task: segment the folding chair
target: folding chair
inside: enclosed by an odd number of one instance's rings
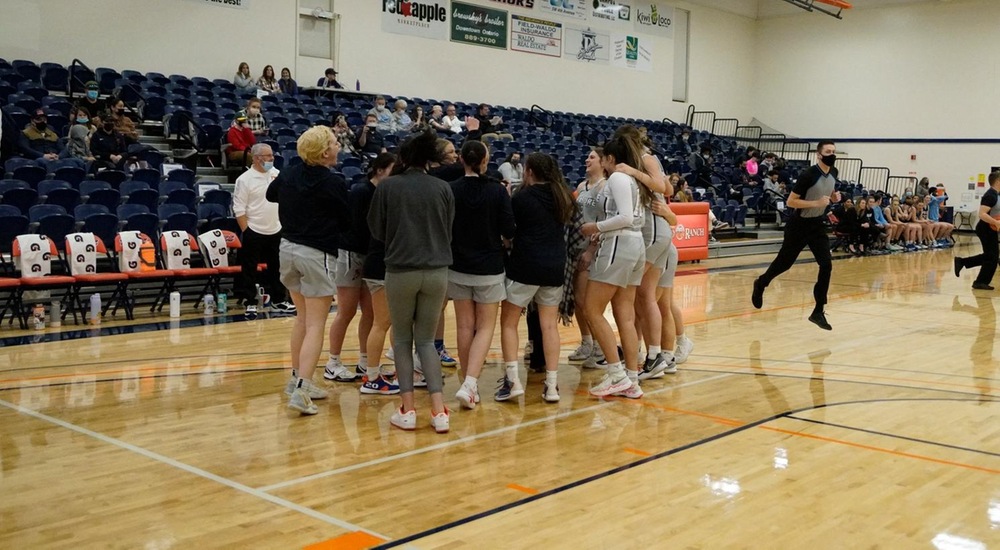
[[[81,298],[81,289],[113,284],[115,288],[110,297],[104,304],[101,312],[102,318],[113,305],[115,312],[120,304],[125,311],[127,320],[133,320],[132,308],[127,295],[129,275],[118,272],[98,272],[98,255],[109,257],[107,248],[101,238],[92,233],[74,233],[67,236],[65,242],[66,255],[71,274],[77,282],[71,288],[70,307],[77,306],[82,318],[86,318],[87,310]]]

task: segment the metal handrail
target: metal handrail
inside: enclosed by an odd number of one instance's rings
[[[554,116],[551,112],[543,108],[536,104],[533,104],[529,111],[529,116],[531,121],[540,125],[546,128],[551,128]],[[543,120],[540,116],[536,115],[536,110],[548,117],[548,120]]]

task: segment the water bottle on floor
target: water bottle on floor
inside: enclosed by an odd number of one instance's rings
[[[50,323],[49,323],[51,327],[61,327],[61,305],[60,301],[56,300],[51,302],[50,309]]]
[[[214,297],[210,294],[206,294],[203,299],[204,303],[204,315],[213,315],[215,312],[215,301]]]
[[[228,297],[226,293],[219,293],[217,300],[217,312],[221,314],[226,314],[228,310]]]
[[[33,326],[35,330],[45,330],[45,317],[44,306],[41,304],[36,304],[32,310],[32,314]]]
[[[99,325],[101,321],[101,297],[99,293],[95,293],[90,298],[90,303],[89,322],[93,325]]]
[[[169,318],[180,318],[180,307],[181,297],[179,292],[175,291],[170,293],[169,298]]]

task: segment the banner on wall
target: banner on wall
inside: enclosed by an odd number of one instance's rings
[[[529,10],[534,8],[537,0],[489,0],[492,2],[498,4],[502,4],[507,6],[520,8]],[[541,1],[549,1],[547,0],[538,0]]]
[[[638,3],[634,9],[636,32],[661,36],[672,39],[673,37],[673,28],[674,8],[657,2]]]
[[[566,27],[563,42],[564,47],[563,54],[565,58],[588,63],[606,65],[610,63],[611,40],[609,34],[588,28],[580,28]]]
[[[641,37],[630,35],[616,35],[612,36],[612,46],[611,65],[618,67],[640,70],[648,72],[652,71],[652,40],[647,37]]]
[[[544,11],[556,16],[573,19],[587,20],[589,11],[588,0],[538,0],[538,6],[540,11]]]
[[[510,50],[531,53],[554,57],[562,57],[563,28],[562,24],[550,21],[511,14],[510,31]]]
[[[395,0],[382,0],[382,30],[386,32],[442,40],[446,39],[448,31],[448,11],[444,0],[438,2],[422,0],[417,1]]]
[[[507,50],[508,19],[507,18],[508,12],[459,2],[451,2],[451,41]]]
[[[249,9],[250,7],[251,0],[191,0],[199,3],[221,7],[225,7],[237,9]]]
[[[593,0],[593,9],[591,12],[591,17],[594,22],[612,24],[626,24],[631,25],[632,17],[631,5],[618,0]]]

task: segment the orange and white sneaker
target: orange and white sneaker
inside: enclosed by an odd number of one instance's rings
[[[468,385],[463,384],[456,393],[456,397],[459,401],[462,407],[470,410],[475,409],[476,404],[480,402],[480,397],[477,389],[471,389]]]
[[[444,411],[431,416],[431,422],[432,426],[437,433],[447,433],[450,428],[450,411],[445,407]]]
[[[638,382],[633,382],[631,386],[628,389],[614,394],[614,396],[627,398],[632,399],[640,399],[644,393],[640,386]]]
[[[415,409],[404,413],[401,406],[400,408],[394,412],[390,419],[390,423],[398,428],[408,431],[412,431],[416,429],[416,414]]]

